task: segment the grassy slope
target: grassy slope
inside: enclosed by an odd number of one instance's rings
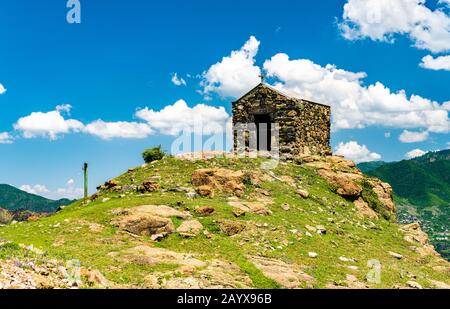
[[[4,208],[12,211],[22,209],[26,209],[35,212],[54,212],[58,207],[62,205],[66,205],[72,203],[73,201],[67,199],[63,199],[55,201],[36,195],[25,192],[9,185],[0,184],[0,208]]]
[[[169,192],[146,195],[129,195],[123,198],[110,194],[111,200],[102,203],[102,198],[86,206],[76,202],[53,216],[34,222],[21,223],[0,228],[0,237],[19,243],[30,244],[47,251],[48,256],[62,260],[79,259],[83,265],[100,270],[108,279],[123,285],[142,286],[145,275],[150,272],[176,268],[176,265],[158,265],[153,267],[128,263],[113,258],[109,252],[121,252],[143,242],[152,243],[147,237],[137,239],[119,232],[109,224],[112,217],[109,211],[115,208],[151,204],[179,205],[192,211],[197,205],[211,205],[217,209],[212,216],[199,219],[206,229],[215,234],[212,240],[202,235],[187,240],[175,234],[154,245],[170,249],[174,251],[200,253],[205,259],[218,257],[238,264],[250,277],[257,288],[273,288],[279,286],[273,281],[265,277],[245,256],[262,254],[307,266],[305,271],[316,278],[316,287],[324,287],[326,283],[343,280],[348,272],[347,263],[339,261],[340,256],[355,258],[360,269],[355,273],[362,282],[368,270],[367,263],[369,259],[378,259],[382,264],[382,283],[371,287],[378,288],[388,288],[411,279],[405,274],[412,273],[417,276],[416,281],[426,287],[430,286],[428,278],[450,283],[445,274],[434,271],[431,266],[447,264],[434,256],[422,257],[408,249],[409,244],[404,241],[397,224],[382,220],[376,223],[377,228],[362,228],[365,222],[356,218],[353,205],[332,192],[331,187],[311,170],[292,164],[279,166],[274,172],[278,175],[300,176],[302,186],[310,191],[313,197],[306,200],[299,198],[287,184],[278,181],[263,183],[262,187],[271,191],[275,203],[270,208],[274,215],[263,217],[252,213],[238,219],[233,217],[225,195],[217,195],[214,199],[202,198],[188,200],[183,193]],[[117,179],[123,184],[133,181],[137,184],[147,177],[160,175],[162,188],[169,189],[178,186],[190,186],[190,175],[197,168],[216,166],[245,170],[256,170],[259,166],[257,160],[235,160],[227,159],[193,162],[181,161],[168,158],[153,165],[137,169],[132,173],[126,173]],[[230,237],[220,234],[214,221],[223,218],[267,223],[268,227]],[[314,225],[326,225],[327,235],[297,238],[288,230],[295,229],[305,232],[305,224]],[[98,232],[90,231],[85,222],[101,224],[105,228]],[[394,251],[405,256],[402,260],[393,259],[387,251]],[[282,249],[277,249],[283,239],[293,243]],[[318,258],[312,259],[307,256],[309,251],[318,252]],[[290,211],[281,210],[280,205],[284,203],[290,204]],[[271,245],[275,250],[267,249],[263,244]],[[330,223],[327,218],[333,218],[336,223]],[[247,193],[252,193],[250,186]],[[174,220],[178,226],[180,221]]]

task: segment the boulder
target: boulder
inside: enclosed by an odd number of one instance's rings
[[[359,197],[362,191],[362,187],[357,183],[358,180],[362,180],[362,176],[358,174],[347,173],[343,172],[338,172],[330,170],[323,169],[319,169],[318,174],[332,184],[337,187],[336,193],[344,197],[351,198],[355,198]]]
[[[240,208],[234,207],[233,207],[232,211],[235,217],[239,217],[245,215],[246,212]]]
[[[144,205],[122,210],[127,214],[132,214],[153,215],[166,218],[177,217],[175,218],[184,219],[190,218],[193,216],[189,212],[185,211],[181,211],[169,206],[163,205]]]
[[[373,192],[376,194],[379,200],[386,208],[390,213],[395,214],[396,212],[396,208],[393,199],[393,191],[391,185],[380,180],[375,178],[370,178],[369,182],[372,187]]]
[[[197,220],[195,219],[191,219],[193,220],[188,220],[183,222],[178,228],[176,231],[182,236],[189,237],[194,237],[200,234],[200,233],[203,229],[203,225]]]
[[[240,209],[245,212],[258,214],[261,215],[265,216],[273,214],[271,213],[273,212],[262,203],[260,202],[253,202],[235,201],[231,201],[227,203],[234,208],[236,208]]]
[[[165,218],[157,216],[145,214],[134,214],[130,215],[123,216],[113,219],[112,224],[120,229],[136,235],[149,236],[154,234],[169,233],[174,233],[175,228],[172,222],[169,218]]]
[[[303,189],[298,189],[297,192],[301,197],[305,199],[309,198],[310,195],[309,192]]]
[[[85,281],[90,285],[99,287],[106,288],[111,286],[111,284],[102,274],[99,270],[90,270],[83,268],[82,268],[80,272],[82,277],[84,277]]]
[[[421,230],[420,224],[416,222],[409,224],[405,225],[400,228],[400,231],[404,233],[404,239],[409,242],[414,244],[427,245],[429,244],[429,239],[427,234]]]
[[[214,191],[212,186],[208,185],[202,185],[197,188],[197,192],[200,196],[204,197],[208,197],[213,198],[214,196]]]
[[[408,281],[406,282],[407,286],[413,289],[423,289],[423,288],[420,284],[416,282],[411,280],[412,281]]]
[[[433,246],[430,242],[427,234],[424,232],[422,230],[419,223],[415,222],[417,223],[413,223],[405,225],[400,228],[400,231],[404,233],[404,240],[410,243],[416,245],[411,247],[412,250],[423,256],[432,255],[438,255]]]
[[[207,264],[203,261],[196,258],[191,254],[181,253],[175,252],[167,249],[151,247],[147,245],[139,245],[139,246],[129,249],[125,252],[124,259],[128,262],[136,263],[142,265],[146,265],[153,266],[163,264],[171,264],[187,266],[195,268],[201,268],[206,266]]]
[[[221,168],[208,168],[206,169],[199,169],[195,171],[192,175],[191,180],[193,185],[197,187],[208,186],[213,190],[217,190],[233,194],[240,197],[244,195],[245,187],[244,183],[245,176],[244,172],[240,171],[235,171],[227,169]]]
[[[357,210],[357,215],[361,218],[366,218],[370,219],[375,220],[379,218],[377,213],[360,197],[358,199],[354,201],[354,204]]]
[[[239,222],[231,220],[222,220],[218,222],[218,223],[220,230],[225,234],[229,236],[232,236],[238,234],[243,231],[244,231],[246,227],[244,223]]]
[[[388,252],[390,256],[394,257],[396,259],[401,260],[403,257],[403,255],[390,251]]]
[[[144,181],[142,184],[137,187],[137,191],[141,193],[149,193],[154,192],[160,190],[160,186],[158,183],[151,181]]]
[[[267,277],[273,280],[277,283],[284,288],[289,288],[293,289],[302,287],[304,285],[308,287],[312,287],[312,283],[316,280],[313,277],[305,273],[304,269],[301,265],[295,264],[287,263],[281,260],[270,258],[255,256],[251,256],[247,258],[251,262]]]
[[[213,207],[209,206],[203,206],[196,208],[195,211],[198,215],[203,216],[208,216],[215,212],[215,209]]]

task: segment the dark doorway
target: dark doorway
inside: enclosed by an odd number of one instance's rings
[[[257,128],[257,150],[260,151],[271,151],[271,118],[269,114],[260,114],[258,115],[254,115],[256,128]]]

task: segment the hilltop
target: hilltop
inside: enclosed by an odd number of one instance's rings
[[[182,159],[170,157],[131,169],[101,186],[88,202],[78,201],[51,216],[32,222],[24,222],[0,228],[0,263],[4,264],[3,277],[10,278],[18,273],[16,260],[20,260],[22,265],[34,265],[21,268],[21,277],[12,284],[0,275],[0,282],[3,286],[40,287],[96,286],[126,288],[136,287],[155,288],[374,288],[425,288],[450,287],[449,264],[436,253],[418,224],[402,225],[396,224],[396,214],[390,185],[379,180],[365,176],[356,168],[354,163],[339,157],[327,157],[303,156],[292,162],[281,162],[273,169],[265,169],[272,161],[261,159],[214,158],[205,160]],[[67,274],[73,265],[81,265],[81,278],[72,280]],[[33,278],[25,284],[21,278]]]
[[[70,204],[74,202],[74,200],[64,199],[56,200],[52,200],[33,194],[28,193],[24,191],[18,189],[12,186],[4,184],[0,184],[0,207],[11,211],[24,210],[28,210],[34,212],[38,212],[50,213],[55,211],[61,206]]]
[[[373,162],[360,164],[358,167],[370,176],[376,177],[391,184],[394,190],[396,202],[398,206],[398,214],[400,222],[420,221],[423,228],[431,237],[432,241],[440,252],[447,258],[450,258],[450,248],[448,244],[449,231],[448,222],[450,215],[450,150],[443,150],[445,151],[430,152],[420,157],[409,160],[405,160],[398,162],[387,163],[383,162]]]

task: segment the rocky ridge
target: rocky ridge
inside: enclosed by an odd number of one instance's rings
[[[83,266],[81,285],[111,287],[184,288],[239,288],[262,287],[305,288],[323,287],[330,288],[372,288],[378,285],[366,278],[368,260],[375,257],[383,263],[395,264],[396,269],[388,269],[396,279],[384,286],[401,288],[444,287],[450,283],[444,279],[449,273],[449,264],[439,257],[418,225],[400,226],[394,223],[395,209],[390,186],[376,179],[364,177],[353,163],[340,157],[300,156],[293,162],[281,162],[275,170],[267,170],[259,167],[259,161],[230,158],[205,160],[202,155],[199,161],[190,157],[186,160],[170,158],[129,170],[125,174],[102,185],[87,203],[70,206],[54,216],[37,221],[0,229],[0,236],[13,239],[38,228],[46,230],[41,237],[51,239],[50,252],[66,252],[82,259],[86,253],[97,257],[90,260],[91,265]],[[63,281],[55,281],[52,287],[71,287]],[[17,279],[36,288],[40,286],[28,279]],[[332,272],[320,275],[322,267],[335,268]],[[419,271],[427,259],[427,275]],[[13,259],[6,259],[1,265],[9,265]],[[89,251],[93,243],[98,253]],[[76,238],[78,242],[72,250],[71,245]],[[361,250],[362,244],[369,249]]]

